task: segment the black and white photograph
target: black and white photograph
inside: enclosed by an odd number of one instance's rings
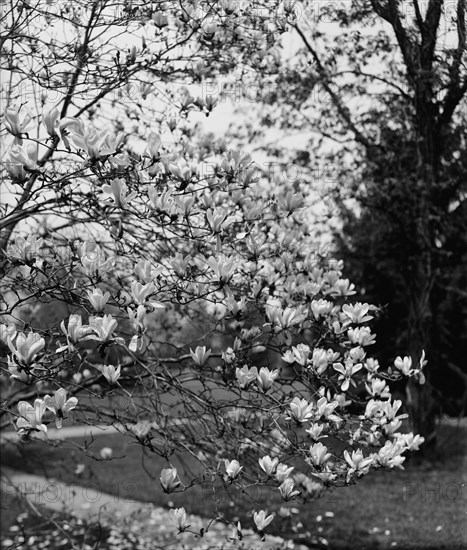
[[[467,0],[0,0],[0,550],[465,550],[467,540]]]

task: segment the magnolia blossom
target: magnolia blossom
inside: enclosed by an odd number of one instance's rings
[[[153,267],[148,260],[139,260],[137,264],[135,265],[134,270],[135,275],[144,283],[147,283],[151,281],[153,277]]]
[[[261,367],[258,373],[257,378],[257,382],[259,387],[265,392],[269,390],[272,386],[275,380],[278,376],[280,372],[276,369],[271,371],[266,367]]]
[[[190,347],[190,354],[193,360],[198,366],[202,366],[207,360],[211,354],[211,350],[210,349],[206,350],[206,346],[197,346],[194,352]]]
[[[408,356],[403,357],[399,356],[395,359],[394,364],[394,366],[404,374],[404,375],[409,376],[411,370],[412,364],[412,358]]]
[[[360,476],[367,474],[372,464],[373,464],[374,458],[370,456],[371,457],[364,458],[363,452],[359,449],[352,452],[351,456],[346,449],[343,453],[345,460],[350,467],[348,471],[347,477],[347,481],[349,481],[353,473],[355,473]]]
[[[42,122],[46,128],[48,133],[50,137],[56,136],[59,123],[60,114],[57,108],[55,108],[42,115]]]
[[[144,332],[144,322],[147,314],[146,309],[143,305],[139,305],[135,312],[131,308],[127,308],[128,316],[133,329],[139,333]]]
[[[307,363],[310,352],[310,349],[308,345],[304,344],[298,344],[297,346],[292,347],[292,350],[288,350],[282,357],[284,361],[288,363],[292,363],[296,362],[304,367]]]
[[[106,258],[103,252],[99,248],[96,243],[85,242],[78,245],[78,251],[81,263],[87,275],[94,276],[97,274],[103,275],[109,271],[114,267],[116,259],[112,257]]]
[[[147,301],[148,297],[155,292],[155,285],[151,282],[144,285],[137,281],[132,281],[131,286],[131,296],[133,300],[136,304],[144,305]]]
[[[239,384],[240,388],[245,389],[253,382],[258,378],[258,372],[257,367],[250,368],[245,364],[241,369],[237,367],[236,370],[236,377]]]
[[[45,347],[45,340],[37,333],[30,332],[27,335],[23,333],[18,333],[14,339],[9,338],[7,342],[8,346],[12,352],[15,360],[21,365],[28,366],[32,364],[38,355]]]
[[[327,447],[320,442],[317,442],[310,446],[309,450],[310,456],[309,460],[316,466],[320,466],[325,464],[331,457],[331,453],[327,453]]]
[[[318,320],[322,317],[326,317],[331,311],[333,307],[333,303],[327,300],[323,299],[313,300],[310,305],[311,311],[315,319]]]
[[[351,383],[356,387],[355,381],[350,378],[364,366],[360,363],[355,365],[350,362],[345,361],[345,366],[340,363],[334,363],[333,367],[336,371],[340,373],[338,380],[342,382],[341,387],[341,391],[347,391]]]
[[[170,510],[171,516],[171,520],[176,526],[181,533],[190,527],[186,520],[186,512],[184,508],[179,508]]]
[[[358,327],[349,329],[347,333],[349,340],[352,344],[357,344],[363,346],[368,346],[374,344],[376,339],[375,335],[371,333],[371,329],[368,327]]]
[[[267,516],[267,512],[265,510],[261,510],[258,512],[254,512],[253,517],[256,526],[259,532],[261,532],[271,523],[274,518],[274,514]]]
[[[370,396],[378,396],[382,398],[390,398],[391,396],[390,390],[385,380],[380,379],[376,378],[371,378],[370,384],[366,383],[365,387]]]
[[[283,500],[288,501],[293,499],[300,494],[300,491],[294,489],[294,482],[293,480],[289,478],[284,481],[279,487],[280,492],[283,499]]]
[[[37,258],[44,243],[44,240],[33,235],[29,235],[26,239],[18,235],[15,240],[14,244],[8,245],[8,255],[14,258],[20,259],[25,262],[28,260],[35,259]]]
[[[278,306],[271,304],[267,304],[265,310],[266,316],[275,328],[275,332],[279,332],[282,330],[287,330],[293,326],[303,322],[306,318],[303,307],[287,307],[284,309]]]
[[[402,445],[411,451],[418,451],[420,446],[425,442],[425,438],[419,435],[415,435],[412,433],[403,434],[399,433],[395,433],[396,441],[398,444]]]
[[[318,441],[324,428],[325,427],[321,424],[316,423],[312,423],[310,427],[306,430],[305,430],[311,437],[314,441]]]
[[[113,318],[111,314],[107,314],[102,317],[94,317],[90,318],[89,324],[96,336],[94,339],[96,339],[104,343],[114,340],[113,332],[114,332],[118,325],[118,321]]]
[[[120,208],[126,207],[137,195],[136,190],[128,194],[128,187],[123,179],[118,178],[111,181],[110,185],[106,184],[102,187],[104,193],[112,198],[116,206]]]
[[[412,358],[408,356],[403,357],[399,356],[394,360],[394,366],[404,375],[409,377],[414,376],[418,380],[420,384],[424,384],[425,380],[425,376],[421,371],[423,367],[426,363],[425,357],[425,353],[423,350],[422,355],[420,362],[419,368],[417,369],[412,368]]]
[[[46,408],[53,412],[56,417],[55,422],[57,428],[61,428],[63,419],[66,413],[67,413],[76,407],[78,403],[78,399],[74,397],[67,399],[67,393],[65,389],[61,388],[59,390],[55,391],[53,397],[47,395],[44,397],[44,401]]]
[[[103,375],[108,381],[111,384],[115,384],[118,380],[121,374],[121,366],[116,367],[112,365],[102,365],[100,369]]]
[[[25,401],[20,401],[17,405],[20,417],[16,422],[16,425],[20,433],[28,432],[32,430],[37,431],[47,431],[47,426],[41,422],[46,409],[46,405],[43,399],[35,399],[34,406]]]
[[[95,289],[87,291],[89,301],[94,310],[99,313],[102,312],[110,297],[110,293],[108,292],[103,293],[103,291],[99,288],[95,288]]]
[[[233,259],[224,255],[223,255],[218,258],[211,256],[207,262],[209,266],[214,272],[215,280],[219,282],[222,286],[223,285],[229,282],[235,270],[235,263]]]
[[[8,341],[14,339],[17,333],[16,325],[12,324],[8,325],[1,323],[0,324],[0,341],[8,345]]]
[[[103,447],[100,451],[100,455],[102,459],[107,460],[108,460],[113,457],[113,452],[112,448],[108,447]]]
[[[135,424],[128,427],[129,430],[140,440],[144,439],[148,434],[152,427],[152,423],[147,420],[145,421],[140,421]]]
[[[236,479],[240,472],[243,468],[243,466],[240,466],[239,462],[236,460],[232,460],[230,461],[227,459],[224,460],[226,472],[229,478],[232,480]]]
[[[21,122],[19,117],[19,113],[16,109],[12,108],[7,108],[5,112],[3,122],[8,132],[15,136],[15,141],[18,145],[22,145],[22,134],[26,132],[26,129],[32,118],[30,114],[26,113],[22,122]]]
[[[404,448],[400,443],[393,441],[386,441],[385,445],[379,449],[378,453],[373,454],[372,457],[377,464],[383,467],[395,468],[395,467],[403,469],[402,465],[406,458],[400,455],[403,452]]]
[[[279,459],[277,458],[272,459],[268,456],[266,455],[258,460],[260,466],[265,473],[270,477],[271,477],[275,474],[276,470],[277,467],[279,463]]]
[[[329,359],[327,351],[323,349],[319,348],[314,348],[312,356],[312,364],[317,373],[317,374],[321,374],[327,369]]]
[[[228,216],[228,211],[224,209],[218,209],[213,210],[209,208],[206,213],[206,218],[209,225],[211,229],[214,234],[218,233],[229,225],[235,220],[235,216]]]
[[[313,415],[313,405],[308,403],[305,399],[301,399],[295,396],[291,403],[288,404],[289,410],[289,418],[301,423],[306,421],[310,419]]]
[[[328,402],[328,399],[323,395],[317,402],[315,408],[315,421],[319,420],[323,417],[328,420],[331,420],[336,422],[340,420],[339,416],[333,414],[334,410],[338,407],[338,402],[334,400],[333,402]]]
[[[173,492],[181,483],[178,478],[177,469],[172,467],[170,468],[164,469],[161,471],[160,482],[164,492],[169,493]]]
[[[231,364],[235,361],[236,355],[234,350],[230,347],[229,347],[224,351],[222,351],[222,360],[227,364]]]
[[[368,315],[370,308],[369,304],[358,302],[354,304],[343,304],[342,309],[343,313],[349,318],[351,322],[359,324],[366,322],[374,318],[372,315]]]
[[[290,467],[283,463],[279,463],[276,468],[275,475],[276,480],[281,484],[289,477],[291,473],[294,469],[294,467],[290,466]]]
[[[59,348],[56,352],[61,352],[68,349],[72,353],[75,349],[74,345],[80,341],[89,339],[92,332],[92,327],[82,324],[82,319],[80,314],[72,314],[69,318],[67,328],[64,321],[61,322],[60,326],[63,333],[67,339],[67,345]]]
[[[10,374],[10,378],[18,380],[24,383],[29,383],[31,380],[31,376],[29,372],[16,363],[14,361],[10,356],[8,359],[8,370]]]

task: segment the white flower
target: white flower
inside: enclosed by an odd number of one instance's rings
[[[44,398],[46,408],[55,413],[56,417],[56,427],[61,429],[64,415],[76,407],[78,403],[78,399],[76,397],[72,397],[66,400],[67,393],[65,389],[61,388],[54,392],[54,397],[47,395]]]
[[[49,135],[52,137],[57,135],[57,129],[59,125],[59,119],[60,115],[58,110],[59,109],[55,108],[50,111],[42,115],[42,122],[46,128]]]
[[[191,525],[186,522],[186,512],[184,508],[179,508],[170,510],[171,517],[171,521],[178,527],[179,532],[185,531]]]
[[[41,399],[35,399],[34,406],[25,401],[20,401],[18,405],[18,409],[20,417],[16,422],[16,425],[20,433],[30,432],[31,430],[47,432],[47,426],[42,423],[42,418],[45,412],[46,408],[45,402]]]
[[[22,122],[20,122],[19,113],[16,109],[12,108],[7,108],[5,112],[3,122],[8,132],[15,136],[15,141],[18,145],[22,145],[22,134],[25,133],[26,129],[32,118],[30,114],[26,113],[24,118]]]
[[[328,365],[328,361],[329,359],[328,354],[325,349],[318,348],[314,348],[312,356],[312,363],[318,374],[322,374],[326,369]]]
[[[15,337],[17,333],[16,327],[14,324],[6,325],[7,324],[0,323],[0,341],[7,345],[9,340],[14,340]]]
[[[288,501],[293,499],[300,494],[300,490],[294,490],[294,481],[291,479],[286,479],[279,487],[280,492],[283,499],[283,500]]]
[[[265,473],[270,477],[271,477],[275,474],[276,470],[277,467],[279,463],[279,459],[277,458],[272,459],[268,456],[266,455],[258,460],[260,466]]]
[[[25,261],[37,258],[40,252],[41,248],[44,243],[44,240],[33,235],[29,235],[26,239],[18,235],[15,240],[14,244],[9,245],[8,250],[8,255],[15,259],[19,259]]]
[[[178,477],[176,468],[171,467],[171,468],[164,469],[161,471],[160,482],[163,489],[165,493],[170,493],[176,489],[181,483]]]
[[[346,360],[345,366],[340,363],[334,363],[333,367],[336,371],[340,373],[337,380],[342,381],[341,388],[342,391],[347,391],[351,383],[356,386],[355,382],[352,378],[353,375],[360,370],[363,366],[361,363],[353,365],[351,361],[347,362]]]
[[[134,312],[131,308],[127,308],[128,316],[133,329],[135,332],[140,333],[144,332],[144,323],[147,313],[145,307],[140,304]]]
[[[110,297],[110,293],[108,292],[103,293],[103,291],[99,288],[95,288],[95,289],[87,291],[89,301],[95,311],[99,313],[102,312]]]
[[[28,366],[36,359],[37,354],[41,352],[45,346],[45,340],[36,333],[30,333],[26,334],[22,333],[18,333],[13,341],[10,337],[7,343],[14,356],[15,360],[21,365]]]
[[[150,422],[147,420],[145,421],[140,421],[133,425],[129,426],[129,430],[139,439],[144,439],[146,436],[150,431],[152,426]]]
[[[113,453],[113,450],[109,447],[103,447],[100,451],[100,455],[102,459],[107,460],[108,460],[112,457]]]
[[[403,434],[399,433],[393,434],[397,438],[396,441],[397,443],[404,446],[410,451],[418,451],[420,446],[425,442],[425,438],[419,435],[415,435],[412,433]]]
[[[87,340],[92,332],[92,328],[87,325],[83,325],[81,315],[76,314],[72,314],[69,318],[68,323],[68,327],[65,326],[65,321],[61,322],[60,326],[63,333],[67,339],[67,345],[59,348],[57,351],[59,353],[67,349],[71,352],[75,351],[74,345],[81,340]]]
[[[279,463],[276,468],[275,477],[277,481],[281,484],[288,478],[292,471],[293,471],[294,467],[290,467],[283,463]]]
[[[236,370],[236,377],[239,384],[240,388],[245,389],[254,381],[257,379],[258,373],[257,367],[250,368],[245,364],[241,369],[237,367]]]
[[[347,331],[347,333],[349,340],[352,344],[357,344],[362,346],[366,346],[374,344],[377,337],[371,333],[371,329],[368,327],[358,327],[356,328],[352,328]]]
[[[87,275],[94,276],[97,274],[103,275],[115,266],[115,258],[110,257],[106,259],[104,253],[99,248],[96,243],[84,242],[78,246],[78,251],[81,263]]]
[[[230,364],[234,362],[236,355],[234,351],[231,347],[229,347],[224,351],[222,351],[222,359],[226,364]]]
[[[224,462],[225,464],[226,473],[231,480],[233,480],[238,476],[240,472],[243,468],[243,466],[240,466],[239,462],[235,459],[230,461],[226,458]]]
[[[211,354],[211,350],[206,350],[206,346],[197,346],[197,347],[194,352],[190,347],[190,354],[193,360],[198,366],[202,366],[204,364]]]
[[[92,317],[89,324],[96,336],[98,340],[104,343],[108,342],[113,340],[113,331],[118,327],[118,322],[109,314],[107,314],[102,317]]]
[[[308,403],[305,399],[299,399],[298,397],[294,397],[291,403],[289,403],[289,418],[290,418],[298,422],[304,422],[310,419],[313,415],[313,405]]]
[[[325,427],[321,424],[316,423],[312,423],[309,429],[305,430],[311,437],[314,441],[318,440],[324,428]]]
[[[288,350],[283,356],[283,360],[289,363],[296,362],[304,367],[307,363],[310,352],[309,346],[305,344],[298,344],[297,346],[292,347],[292,350]]]
[[[360,476],[366,474],[369,470],[374,460],[371,456],[365,459],[363,453],[360,449],[352,452],[351,456],[347,450],[343,452],[345,460],[350,467],[348,472],[347,479],[349,480],[352,474],[355,473]]]
[[[342,306],[342,310],[347,317],[350,318],[351,322],[359,324],[370,320],[374,317],[368,314],[370,308],[369,304],[358,302],[354,304],[345,304]]]
[[[146,302],[148,297],[155,292],[155,285],[151,282],[144,285],[137,281],[132,281],[131,286],[131,294],[133,299],[136,304],[140,304],[144,305]]]
[[[116,367],[112,365],[102,365],[100,369],[105,378],[107,379],[109,383],[114,384],[117,382],[120,376],[121,372],[121,368],[120,366]]]
[[[403,357],[399,356],[395,359],[394,364],[394,366],[404,374],[404,375],[409,376],[411,373],[412,362],[412,358],[408,356]]]
[[[368,393],[372,396],[378,396],[382,398],[390,398],[391,394],[389,388],[384,380],[376,378],[372,378],[371,381],[371,385],[365,384],[366,389]]]
[[[381,448],[379,450],[377,454],[372,455],[376,463],[378,463],[380,466],[392,468],[396,467],[403,469],[402,464],[405,460],[405,457],[400,456],[404,449],[399,443],[391,441],[386,441],[385,445]]]
[[[317,442],[311,446],[309,450],[310,454],[310,459],[312,463],[316,466],[320,466],[324,464],[331,458],[331,454],[327,452],[327,447],[322,444],[321,442]]]
[[[253,517],[254,521],[259,532],[261,532],[271,523],[274,518],[274,514],[268,515],[270,516],[266,516],[267,512],[263,510],[258,511],[260,512],[254,512]]]
[[[280,372],[276,369],[271,371],[266,367],[261,367],[257,376],[258,386],[265,392],[269,390],[272,386],[275,380],[278,376]]]

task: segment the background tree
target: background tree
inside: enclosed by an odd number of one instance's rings
[[[316,165],[331,165],[337,173],[338,188],[333,191],[335,207],[342,214],[343,226],[334,226],[341,252],[353,277],[375,302],[385,306],[379,326],[384,335],[378,350],[381,358],[390,359],[396,342],[413,358],[424,348],[432,359],[427,383],[423,388],[409,389],[416,428],[433,439],[435,417],[441,410],[458,413],[465,390],[465,363],[462,358],[465,342],[459,318],[465,310],[464,276],[465,272],[465,112],[467,84],[465,2],[377,0],[352,2],[295,2],[295,18],[285,39],[276,46],[282,53],[276,70],[254,75],[257,80],[257,115],[266,136],[277,136],[263,147],[268,153],[303,167],[303,178],[312,181]],[[248,139],[259,134],[258,130],[251,128]],[[455,385],[456,405],[450,397]],[[297,138],[306,144],[297,147]],[[284,135],[297,137],[284,141]]]

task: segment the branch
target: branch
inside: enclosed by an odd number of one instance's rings
[[[293,26],[301,38],[307,49],[312,56],[320,75],[323,86],[330,96],[334,105],[343,119],[344,119],[348,127],[355,135],[356,141],[360,143],[368,149],[370,149],[376,145],[371,143],[367,138],[355,125],[351,118],[348,108],[344,106],[337,94],[332,90],[330,79],[326,69],[322,64],[316,52],[298,25],[299,24],[294,24]]]

